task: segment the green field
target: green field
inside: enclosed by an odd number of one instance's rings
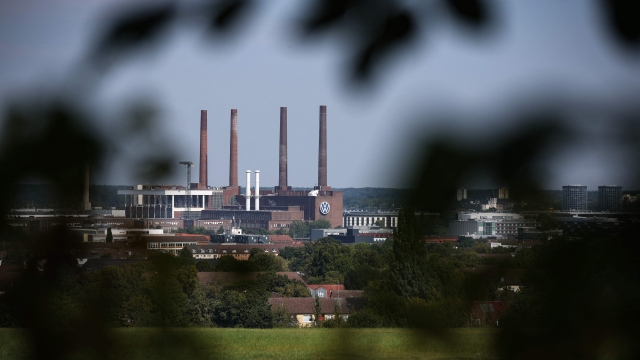
[[[449,332],[446,340],[430,335],[402,329],[272,329],[264,330],[242,329],[213,329],[193,328],[164,330],[162,329],[115,329],[103,335],[83,333],[63,337],[74,339],[66,346],[62,340],[56,340],[48,336],[50,347],[67,349],[68,353],[63,358],[78,359],[95,358],[125,360],[130,359],[319,359],[480,359],[496,358],[490,346],[495,333],[490,329],[454,329]],[[25,330],[9,329],[0,329],[0,359],[25,359],[33,356],[33,344]]]

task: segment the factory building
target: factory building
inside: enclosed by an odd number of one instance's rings
[[[374,226],[378,222],[382,222],[382,227],[389,228],[396,228],[398,223],[398,212],[394,211],[393,212],[377,211],[345,211],[343,215],[343,226],[347,227],[350,226]]]
[[[326,218],[334,228],[343,225],[343,195],[341,191],[332,190],[327,181],[327,115],[326,106],[322,105],[319,112],[318,184],[310,191],[293,190],[288,184],[287,143],[287,107],[280,107],[279,185],[272,190],[261,190],[259,183],[259,170],[255,171],[255,191],[251,191],[251,171],[247,169],[247,184],[243,195],[238,182],[238,109],[231,109],[230,132],[230,150],[229,185],[221,188],[208,187],[207,170],[207,110],[201,110],[200,145],[200,165],[199,182],[191,184],[187,187],[177,186],[147,186],[139,185],[132,189],[118,191],[118,195],[124,195],[126,199],[126,217],[137,219],[192,219],[233,221],[248,229],[269,229],[288,228],[292,221],[299,220],[313,221]],[[190,162],[183,162],[189,167]]]
[[[211,220],[218,219],[229,220],[238,226],[247,229],[260,229],[277,230],[283,228],[289,228],[291,223],[296,220],[300,221],[304,220],[304,213],[296,206],[292,206],[275,210],[246,211],[242,210],[207,210],[203,211],[201,220]]]
[[[246,228],[254,227],[272,230],[287,226],[294,220],[314,221],[321,219],[328,220],[333,228],[343,225],[343,192],[332,190],[327,181],[327,115],[326,106],[322,105],[319,112],[319,143],[318,166],[318,185],[311,191],[294,190],[288,185],[287,140],[287,107],[280,107],[279,172],[279,184],[272,190],[261,190],[259,184],[259,171],[255,171],[255,190],[251,193],[251,171],[247,169],[247,183],[245,194],[241,194],[238,184],[237,161],[237,112],[232,111],[231,134],[230,182],[229,187],[224,189],[223,203],[225,207],[234,207],[238,210],[204,210],[201,218],[210,219],[219,219],[235,217],[236,221],[241,221],[252,226],[241,225]],[[255,205],[251,210],[252,201]],[[260,216],[256,213],[266,213]]]
[[[187,189],[176,186],[169,187],[161,186],[154,186],[138,185],[133,189],[118,190],[118,195],[125,195],[125,218],[166,218],[171,219],[180,218],[197,219],[201,217],[201,213],[205,208],[213,206],[216,203],[221,204],[223,191],[220,189],[196,190],[189,190],[190,194],[187,194]],[[190,197],[191,204],[187,203]]]

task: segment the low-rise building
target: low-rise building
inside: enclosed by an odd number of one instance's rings
[[[311,297],[315,297],[324,298],[332,297],[332,293],[335,291],[344,291],[345,289],[344,285],[340,284],[319,284],[321,285],[315,284],[317,285],[308,285],[309,290],[311,295]]]
[[[291,317],[296,319],[299,326],[304,327],[313,326],[315,322],[319,322],[333,318],[337,306],[343,319],[347,320],[351,312],[349,307],[345,298],[334,299],[328,298],[320,298],[320,316],[317,320],[314,317],[315,298],[298,298],[272,297],[267,300],[273,311],[283,307]]]
[[[278,256],[281,250],[292,245],[274,244],[190,244],[185,245],[192,253],[194,258],[203,260],[218,259],[224,256],[231,256],[238,260],[248,260],[252,249],[258,249],[266,253]],[[175,254],[179,253],[182,248],[180,248],[173,252]],[[301,246],[301,244],[299,245],[294,244],[293,246]]]

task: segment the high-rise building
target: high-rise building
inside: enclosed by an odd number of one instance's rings
[[[563,210],[568,211],[580,211],[587,210],[587,186],[583,186],[578,184],[579,185],[571,185],[563,186],[563,193],[562,202]]]
[[[457,201],[464,200],[462,199],[467,199],[467,189],[465,188],[458,188],[457,191],[457,195],[456,197]]]
[[[600,211],[616,211],[620,210],[622,197],[622,187],[614,185],[606,185],[604,186],[598,186],[598,203]]]
[[[503,187],[498,189],[498,194],[497,198],[500,199],[509,199],[509,189],[505,187]]]

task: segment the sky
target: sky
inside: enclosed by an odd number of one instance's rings
[[[208,109],[209,185],[224,186],[228,183],[230,109],[238,108],[239,130],[239,179],[243,182],[245,170],[261,170],[261,186],[277,186],[279,107],[288,106],[289,186],[312,187],[317,183],[318,111],[320,104],[328,107],[328,184],[334,187],[405,187],[403,175],[412,165],[409,161],[420,142],[434,134],[446,133],[479,146],[489,146],[521,125],[512,115],[520,108],[536,109],[561,102],[573,125],[582,135],[548,161],[547,189],[560,189],[562,185],[580,183],[595,191],[598,185],[618,184],[626,188],[640,188],[629,179],[629,165],[637,161],[609,136],[617,126],[613,115],[632,107],[640,94],[640,57],[620,49],[602,27],[603,18],[596,1],[563,0],[492,1],[495,29],[482,36],[466,34],[450,18],[440,16],[380,72],[370,86],[363,89],[351,85],[345,67],[350,49],[331,38],[310,42],[300,41],[293,26],[302,13],[299,0],[275,0],[261,3],[231,40],[208,39],[196,25],[176,28],[154,50],[129,58],[102,78],[85,99],[95,129],[113,142],[105,166],[94,171],[94,183],[130,185],[149,182],[138,170],[140,164],[155,153],[171,154],[175,159],[175,172],[160,181],[166,184],[184,184],[184,171],[176,162],[186,160],[199,163],[199,110]],[[111,13],[132,1],[110,0],[6,0],[0,3],[0,106],[5,107],[18,96],[36,91],[52,92],[69,82]],[[127,136],[126,109],[142,101],[158,107],[157,120],[135,138]],[[196,182],[198,171],[196,166],[192,178]]]

